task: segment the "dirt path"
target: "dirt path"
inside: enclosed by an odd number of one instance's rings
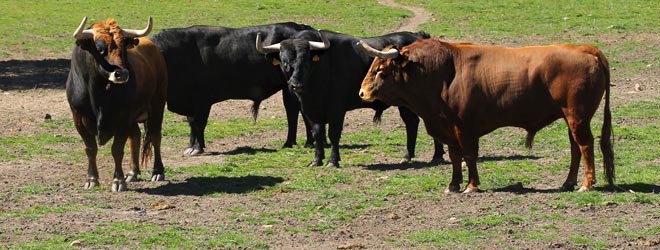
[[[413,12],[413,16],[409,18],[402,21],[396,31],[411,31],[415,32],[419,30],[420,25],[427,22],[431,19],[432,14],[423,8],[420,7],[408,6],[397,3],[393,0],[378,0],[379,4],[391,7],[397,8],[401,8],[406,9]]]

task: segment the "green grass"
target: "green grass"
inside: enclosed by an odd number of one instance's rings
[[[207,139],[207,143],[212,143],[214,139],[218,139],[236,136],[241,136],[259,134],[269,131],[276,130],[281,130],[287,126],[286,119],[285,118],[275,119],[259,119],[255,122],[248,118],[230,118],[232,119],[218,120],[210,119],[205,130],[205,138]],[[190,128],[184,117],[168,111],[165,114],[162,134],[166,137],[172,136],[181,137],[188,137],[190,133]]]
[[[43,248],[54,249],[68,249],[69,241],[77,240],[81,241],[83,247],[96,246],[101,247],[118,246],[129,247],[133,249],[188,249],[211,248],[233,249],[235,248],[268,249],[268,244],[246,236],[241,232],[235,232],[229,227],[222,225],[213,228],[193,227],[172,226],[149,223],[123,222],[115,222],[111,223],[101,223],[91,232],[69,235],[60,235],[41,241],[36,241],[24,243],[13,243],[8,245],[9,249],[39,249]]]
[[[426,231],[421,231],[410,234],[407,237],[411,242],[412,247],[429,245],[434,247],[449,248],[464,248],[476,243],[481,242],[495,236],[495,234],[487,231],[471,230],[424,230]]]
[[[422,25],[422,29],[434,34],[457,38],[466,37],[486,37],[493,40],[508,39],[524,39],[524,37],[545,36],[551,39],[555,37],[562,37],[567,33],[573,36],[581,36],[629,34],[641,32],[657,33],[660,29],[660,21],[656,17],[657,6],[655,2],[639,0],[632,1],[612,0],[593,2],[585,2],[565,0],[557,1],[544,1],[540,0],[528,1],[511,0],[493,1],[452,1],[430,0],[400,0],[399,2],[423,7],[435,14],[436,21]]]
[[[183,27],[200,24],[233,27],[240,27],[287,21],[309,24],[317,28],[335,30],[343,33],[367,35],[378,35],[388,31],[405,16],[410,15],[408,11],[381,6],[374,1],[360,1],[340,0],[320,2],[311,0],[295,1],[290,0],[278,1],[273,0],[251,1],[200,1],[194,2],[186,1],[130,2],[118,3],[109,9],[106,1],[73,1],[64,3],[55,1],[4,1],[0,1],[3,8],[3,18],[0,22],[0,48],[0,58],[16,58],[49,55],[60,57],[70,57],[70,48],[74,43],[72,34],[84,16],[89,16],[89,23],[114,17],[123,28],[142,29],[146,24],[147,17],[151,15],[154,19],[154,33],[166,28]]]
[[[46,134],[35,134],[37,135],[26,136],[4,137],[0,137],[0,161],[11,161],[21,159],[25,160],[34,155],[46,155],[55,157],[61,159],[72,159],[67,147],[73,143],[77,143],[80,139],[77,137],[60,135]]]

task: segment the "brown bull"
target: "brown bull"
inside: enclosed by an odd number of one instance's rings
[[[559,45],[512,48],[443,42],[437,39],[424,39],[398,50],[394,48],[378,51],[362,43],[366,51],[376,57],[362,84],[359,94],[364,100],[371,101],[378,99],[390,104],[408,107],[425,121],[428,134],[448,145],[453,168],[452,179],[446,192],[459,192],[462,181],[461,160],[466,161],[470,180],[464,192],[478,191],[479,179],[476,164],[480,137],[498,128],[508,126],[520,127],[528,131],[527,146],[531,146],[534,134],[557,119],[563,118],[568,125],[571,148],[571,159],[569,175],[561,188],[572,191],[576,184],[580,158],[584,159],[585,175],[580,191],[590,190],[595,182],[594,155],[594,140],[590,127],[591,120],[605,94],[604,119],[601,134],[600,146],[604,157],[604,168],[608,183],[614,185],[614,156],[611,143],[610,78],[608,62],[601,51],[591,45]]]
[[[150,16],[145,30],[133,30],[123,29],[112,19],[95,23],[89,29],[84,29],[87,20],[86,16],[74,34],[76,41],[72,54],[70,71],[67,83],[67,97],[73,116],[75,127],[85,143],[88,162],[88,172],[85,187],[88,189],[98,185],[98,172],[96,164],[96,156],[98,150],[96,136],[98,136],[98,144],[103,145],[114,136],[112,151],[115,167],[112,191],[126,191],[126,181],[136,180],[140,172],[139,165],[139,156],[141,132],[138,123],[145,123],[145,135],[142,153],[142,165],[146,162],[153,145],[154,157],[154,165],[151,181],[164,180],[164,169],[160,154],[161,130],[167,87],[166,64],[159,50],[146,36],[152,30],[152,20]],[[122,170],[122,159],[127,138],[129,142],[131,158],[131,170],[125,177]]]

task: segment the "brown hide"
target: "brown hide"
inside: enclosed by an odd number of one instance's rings
[[[576,183],[580,156],[585,160],[585,179],[580,190],[589,190],[595,182],[593,164],[593,138],[589,125],[606,91],[605,118],[601,146],[605,159],[605,168],[609,183],[613,184],[614,173],[613,156],[610,140],[611,126],[609,106],[609,66],[601,51],[591,45],[572,45],[568,44],[514,48],[466,44],[448,43],[435,39],[428,39],[418,41],[401,49],[399,56],[393,59],[376,58],[362,84],[360,96],[367,101],[378,99],[390,104],[407,106],[424,120],[428,133],[449,145],[454,174],[448,190],[457,192],[462,181],[460,161],[464,159],[468,166],[470,178],[466,191],[475,191],[479,182],[476,167],[479,137],[501,127],[512,126],[523,128],[529,131],[528,144],[536,132],[559,118],[564,118],[568,124],[571,144],[571,170],[563,187],[571,190]]]

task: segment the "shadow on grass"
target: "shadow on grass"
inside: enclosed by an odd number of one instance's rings
[[[632,192],[630,191],[637,193],[647,193],[660,194],[660,185],[649,184],[647,183],[634,183],[630,184],[625,184],[617,185],[616,192]]]
[[[0,89],[5,91],[14,90],[24,90],[40,88],[53,89],[65,89],[66,82],[70,66],[70,59],[47,59],[45,60],[16,60],[0,61]]]
[[[449,163],[445,161],[438,161],[424,162],[412,161],[414,162],[402,163],[387,163],[367,165],[363,169],[372,170],[384,171],[395,170],[420,169],[443,165],[448,165]]]
[[[220,153],[220,154],[229,155],[235,155],[244,154],[253,155],[257,153],[273,153],[278,151],[274,149],[264,148],[255,148],[248,146],[241,146],[243,147],[238,147],[232,150]]]
[[[597,186],[593,188],[594,191],[603,192],[621,193],[623,192],[656,194],[660,193],[660,186],[651,184],[641,183],[635,183],[631,184],[626,184],[616,185],[615,187],[607,186]],[[496,188],[489,190],[485,190],[486,192],[490,191],[495,192],[504,192],[520,194],[537,193],[552,193],[571,192],[575,192],[579,187],[575,187],[575,191],[563,191],[558,188],[548,189],[543,189],[529,188],[523,187],[522,183],[516,183],[503,187]]]
[[[364,149],[372,146],[372,144],[341,144],[339,145],[340,149]],[[324,148],[328,149],[331,148],[331,144],[328,142],[327,141],[324,145]],[[315,148],[315,146],[313,145],[306,145],[303,147],[308,148]]]
[[[558,188],[547,189],[543,189],[529,188],[523,187],[522,183],[519,182],[503,187],[494,188],[489,190],[485,190],[485,192],[508,193],[524,194],[533,193],[552,193],[569,192],[567,191],[562,191]]]
[[[366,165],[364,168],[368,170],[378,170],[380,171],[395,170],[418,169],[431,167],[436,166],[444,166],[451,167],[451,163],[443,159],[444,160],[436,160],[429,162],[418,162],[414,161],[410,163],[394,163],[378,164]],[[488,161],[495,161],[510,160],[539,159],[540,157],[528,155],[515,155],[511,156],[487,156],[478,158],[478,163]]]
[[[201,196],[218,193],[237,194],[249,193],[265,189],[267,187],[273,186],[284,181],[282,177],[258,176],[249,175],[240,177],[191,177],[182,182],[175,183],[171,183],[154,188],[144,188],[134,190],[140,193],[145,193],[154,195],[173,196],[178,195]]]
[[[340,143],[340,149],[363,149],[373,146],[370,144],[347,144],[341,145]]]
[[[482,156],[478,158],[478,162],[494,161],[513,160],[533,160],[540,159],[542,158],[537,156],[531,155],[512,155],[510,156]]]

